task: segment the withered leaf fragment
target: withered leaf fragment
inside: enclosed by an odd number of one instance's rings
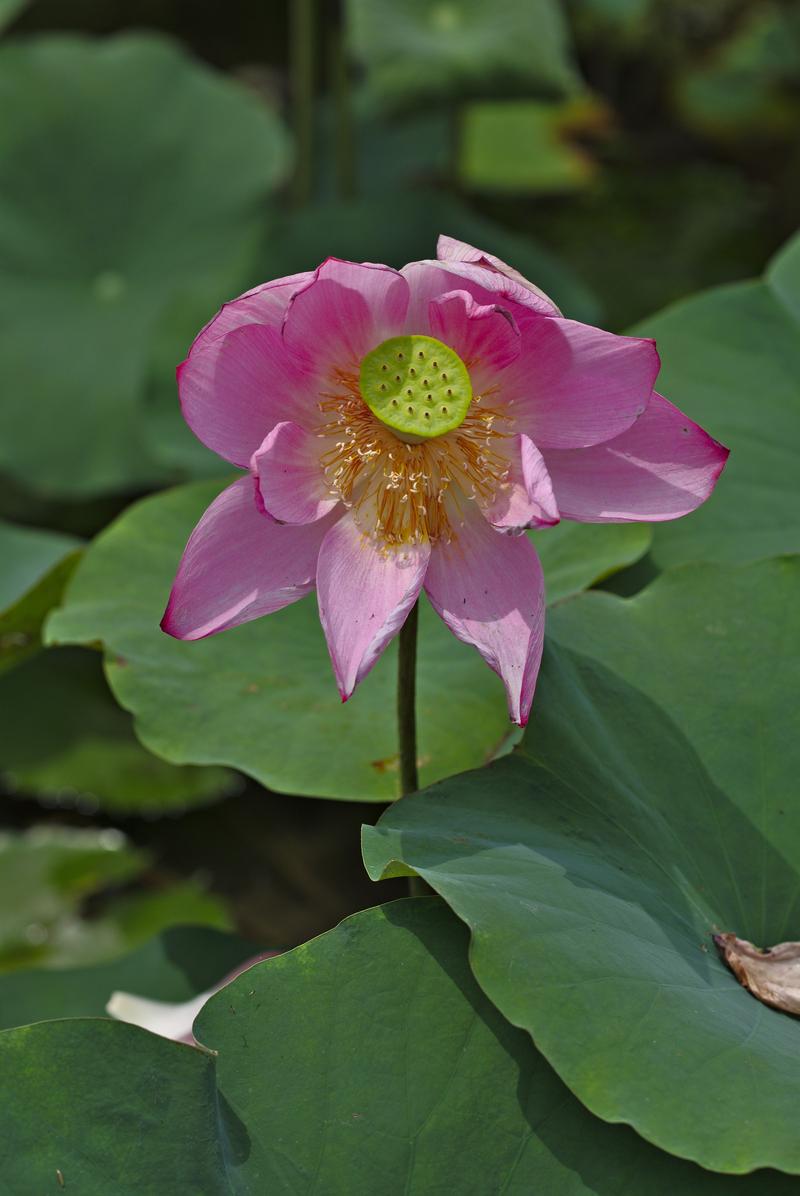
[[[800,942],[785,942],[763,950],[731,933],[713,935],[721,957],[744,987],[759,1000],[768,1005],[793,1015],[800,1016]]]

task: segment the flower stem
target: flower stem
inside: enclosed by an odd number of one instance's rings
[[[315,0],[292,0],[290,6],[290,76],[292,109],[296,148],[296,163],[293,184],[293,195],[296,206],[303,206],[312,198],[313,180],[314,95]]]
[[[418,605],[416,602],[399,634],[398,676],[397,701],[400,778],[401,797],[417,791],[418,787],[416,718],[416,669],[418,618]],[[411,896],[430,895],[432,891],[423,879],[409,876],[409,892]]]
[[[398,680],[397,701],[400,780],[401,797],[414,792],[418,789],[416,718],[416,659],[418,616],[418,606],[416,602],[399,634]]]

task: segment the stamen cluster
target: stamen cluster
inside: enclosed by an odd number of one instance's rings
[[[356,375],[337,373],[337,393],[325,394],[318,405],[325,418],[317,434],[330,445],[322,450],[320,460],[332,493],[352,509],[361,529],[389,549],[407,544],[453,540],[463,519],[463,505],[470,500],[488,504],[508,477],[508,457],[497,449],[500,441],[512,435],[510,418],[485,404],[483,396],[475,396],[461,425],[453,431],[419,444],[405,443],[375,416],[362,399]]]

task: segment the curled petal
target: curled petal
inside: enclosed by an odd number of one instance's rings
[[[331,258],[321,265],[310,281],[293,295],[287,309],[283,330],[286,344],[301,353],[313,352],[319,371],[327,380],[338,370],[357,372],[361,358],[382,341],[402,332],[408,303],[408,287],[402,275],[387,266],[339,261]]]
[[[513,317],[507,310],[496,304],[479,305],[467,291],[459,290],[440,295],[430,303],[429,324],[432,335],[455,350],[468,367],[475,393],[480,394],[495,381],[497,372],[513,362],[519,356],[521,340],[519,330]]]
[[[425,581],[425,589],[432,604],[451,631],[461,640],[476,647],[487,663],[504,681],[511,720],[522,725],[527,723],[542,654],[545,614],[543,575],[536,551],[528,538],[504,536],[493,530],[475,509],[467,518],[455,540],[434,546]]]
[[[285,607],[313,589],[320,544],[335,515],[306,526],[280,526],[257,510],[252,477],[240,478],[218,496],[204,514],[187,543],[161,625],[163,630],[178,639],[195,640],[227,629]]]
[[[330,492],[320,465],[320,438],[291,422],[283,422],[276,425],[253,456],[250,464],[255,480],[257,500],[265,513],[279,522],[295,524],[311,523],[329,513],[340,500]]]
[[[549,301],[540,299],[527,285],[499,272],[471,262],[427,260],[408,264],[401,271],[410,288],[410,299],[405,322],[405,331],[409,333],[430,333],[429,313],[431,301],[453,291],[467,291],[476,303],[482,306],[500,305],[517,320],[526,315],[537,314],[544,317],[558,317],[558,311]]]
[[[428,544],[411,545],[395,550],[380,547],[360,531],[351,515],[345,515],[327,533],[319,555],[317,582],[320,615],[342,701],[347,700],[357,685],[374,665],[387,645],[400,629],[419,594],[430,555]]]
[[[609,442],[586,449],[567,451],[545,451],[545,458],[559,506],[564,517],[584,522],[627,521],[660,521],[678,518],[691,512],[709,497],[724,467],[729,451],[659,394],[654,394],[643,416],[628,430]]]
[[[518,271],[496,256],[476,248],[466,243],[445,235],[440,235],[437,242],[437,259],[444,262],[473,264],[490,272],[499,274],[531,292],[530,306],[547,314],[562,314],[554,302],[537,286],[528,280]]]
[[[245,324],[223,335],[205,347],[198,347],[178,369],[178,389],[184,417],[194,433],[205,445],[235,465],[247,467],[253,454],[274,425],[288,417],[310,424],[318,415],[316,390],[307,363],[288,351],[278,330],[265,325]]]
[[[574,321],[526,314],[520,321],[522,348],[518,359],[502,373],[498,388],[503,405],[512,409],[518,429],[529,435],[542,450],[586,447],[612,439],[628,429],[645,411],[661,364],[653,340],[620,336]]]
[[[553,526],[560,518],[551,480],[541,453],[527,436],[521,435],[499,442],[492,450],[498,455],[504,455],[508,462],[508,477],[488,503],[481,504],[483,512],[489,522],[499,530],[508,531],[526,528]]]

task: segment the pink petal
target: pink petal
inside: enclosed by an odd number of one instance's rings
[[[190,353],[196,348],[208,348],[212,343],[236,328],[249,323],[265,324],[280,330],[291,295],[313,277],[313,272],[307,271],[291,276],[267,282],[256,287],[224,305],[216,315],[207,323],[194,340]]]
[[[206,346],[195,349],[178,370],[178,389],[184,417],[200,441],[224,458],[241,467],[247,467],[253,454],[276,423],[289,418],[311,425],[318,420],[318,388],[307,363],[288,351],[279,331],[265,325],[247,324],[234,329]]]
[[[541,453],[527,436],[521,435],[493,444],[493,452],[507,455],[509,474],[506,482],[497,492],[490,503],[482,505],[483,514],[497,530],[514,530],[532,527],[551,526],[559,522],[560,515],[553,491],[552,483]]]
[[[287,345],[302,352],[313,353],[319,372],[330,380],[337,370],[358,374],[361,358],[383,340],[402,332],[408,301],[408,287],[401,274],[387,266],[345,262],[330,258],[320,266],[311,280],[292,297],[287,310],[283,333]]]
[[[445,293],[430,303],[429,324],[432,335],[455,350],[468,366],[475,394],[480,394],[495,382],[497,372],[519,357],[521,340],[519,330],[511,314],[497,304],[479,305],[466,290]]]
[[[538,286],[526,279],[515,269],[496,256],[476,248],[466,243],[444,235],[440,235],[437,242],[437,259],[446,262],[461,262],[475,264],[491,272],[500,274],[529,290],[534,297],[529,301],[531,306],[548,314],[562,314],[554,303]]]
[[[336,506],[339,500],[332,494],[323,474],[320,462],[321,444],[319,436],[305,431],[296,424],[282,421],[271,431],[252,458],[251,466],[256,482],[256,498],[264,512],[279,522],[298,524],[310,523],[324,516]]]
[[[374,665],[389,642],[401,628],[420,591],[430,555],[429,544],[410,545],[396,551],[383,549],[359,530],[350,514],[334,525],[326,536],[319,555],[317,581],[320,616],[342,700],[347,700],[357,685]]]
[[[161,626],[165,632],[179,639],[196,640],[268,614],[294,602],[313,589],[320,545],[335,515],[307,526],[281,526],[257,511],[252,477],[240,478],[218,496],[204,514],[186,545]]]
[[[499,272],[471,262],[455,261],[428,261],[414,262],[404,266],[401,272],[406,279],[410,289],[410,300],[405,321],[405,332],[426,334],[430,332],[429,312],[431,302],[450,291],[466,290],[479,305],[499,305],[508,310],[515,319],[533,312],[545,317],[558,316],[557,310],[549,301],[541,299],[524,284]]]
[[[499,397],[515,418],[517,430],[530,436],[540,448],[581,448],[610,440],[628,429],[646,409],[661,364],[653,340],[620,336],[570,320],[543,317],[527,313],[519,319],[523,345],[519,357],[499,378]]]
[[[610,442],[581,450],[544,452],[559,506],[564,517],[585,522],[623,521],[659,521],[677,518],[691,512],[710,496],[730,452],[659,394],[654,394],[643,416],[628,430]]]
[[[425,589],[434,607],[452,632],[461,640],[476,647],[491,668],[500,675],[505,685],[511,719],[523,726],[527,722],[542,654],[544,627],[544,587],[541,567],[535,549],[527,536],[508,537],[493,530],[474,508],[459,530],[457,539],[434,546],[425,582]]]

